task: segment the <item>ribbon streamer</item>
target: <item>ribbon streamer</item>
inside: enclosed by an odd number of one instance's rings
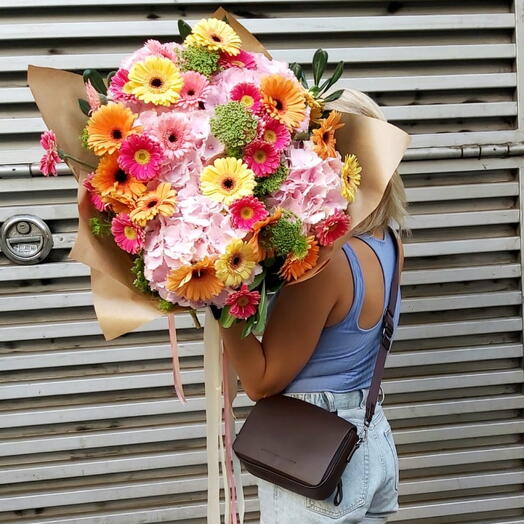
[[[172,357],[173,371],[174,385],[177,396],[180,401],[185,404],[187,403],[184,393],[181,379],[177,340],[175,320],[175,313],[168,313],[168,323],[169,335]]]

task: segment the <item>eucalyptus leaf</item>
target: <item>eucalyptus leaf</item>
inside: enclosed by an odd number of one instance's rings
[[[320,86],[320,93],[327,91],[331,87],[339,80],[343,73],[344,69],[344,62],[340,61],[337,65],[333,73],[333,75]]]
[[[297,63],[293,63],[289,65],[289,67],[293,72],[302,85],[305,89],[308,89],[308,83],[305,74],[301,65]]]
[[[227,16],[224,16],[222,19],[222,21],[229,25],[230,25]]]
[[[315,53],[313,59],[313,73],[314,83],[317,87],[325,71],[327,65],[328,57],[328,53],[319,47]]]
[[[342,95],[344,91],[345,90],[337,90],[329,95],[323,99],[325,103],[334,101],[340,98]]]
[[[183,41],[184,40],[185,40],[188,35],[191,34],[192,30],[191,26],[181,19],[179,19],[178,22],[178,27],[179,33]]]
[[[78,98],[78,103],[82,112],[87,116],[90,116],[90,111],[91,109],[89,104],[86,100]]]
[[[221,315],[219,321],[221,326],[225,328],[228,328],[232,326],[235,321],[235,317],[232,316],[229,312],[229,306],[227,306],[222,309]]]
[[[101,74],[97,71],[93,69],[86,69],[83,74],[83,79],[85,83],[89,80],[96,91],[104,95],[107,95],[107,88],[103,78]]]

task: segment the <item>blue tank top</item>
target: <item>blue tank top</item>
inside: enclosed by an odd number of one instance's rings
[[[369,388],[378,351],[382,325],[382,317],[373,328],[361,329],[358,324],[364,297],[364,283],[362,271],[357,256],[349,244],[344,244],[343,249],[352,270],[354,289],[353,303],[344,319],[335,325],[324,328],[317,345],[310,359],[305,366],[284,391],[289,392],[310,392],[329,391],[337,393]],[[388,303],[391,285],[396,258],[394,241],[388,229],[383,240],[366,234],[357,236],[374,251],[382,267],[384,278],[384,305]],[[397,327],[399,315],[399,305],[397,301],[397,310],[394,321]]]

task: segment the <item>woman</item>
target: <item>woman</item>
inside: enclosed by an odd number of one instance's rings
[[[405,193],[400,176],[395,172],[377,209],[348,236],[347,243],[335,254],[322,272],[305,282],[283,288],[272,305],[272,311],[261,343],[252,335],[242,339],[242,323],[222,331],[225,349],[239,376],[244,389],[251,399],[255,400],[282,392],[338,413],[362,430],[367,390],[370,384],[379,343],[383,311],[388,299],[395,263],[394,241],[386,228],[391,221],[401,224],[405,213]],[[398,460],[389,424],[378,404],[366,441],[356,452],[343,474],[343,500],[337,507],[333,503],[333,496],[321,501],[307,498],[258,478],[261,524],[354,523],[382,523],[398,509]],[[371,99],[359,92],[346,90],[341,98],[329,106],[333,109],[384,119],[381,110]]]

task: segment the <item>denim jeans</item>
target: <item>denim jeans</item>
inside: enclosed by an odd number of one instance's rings
[[[398,459],[390,426],[379,402],[368,432],[367,438],[353,455],[342,476],[343,496],[342,502],[336,507],[333,502],[334,494],[324,500],[315,500],[295,493],[261,479],[257,479],[261,518],[259,524],[317,524],[321,523],[346,524],[358,523],[379,524],[386,522],[388,516],[398,511],[398,490],[399,480]],[[363,430],[363,424],[367,394],[367,390],[344,393],[321,392],[317,393],[284,393],[288,395],[312,403],[330,411],[338,411],[338,415],[356,425],[360,435]]]

